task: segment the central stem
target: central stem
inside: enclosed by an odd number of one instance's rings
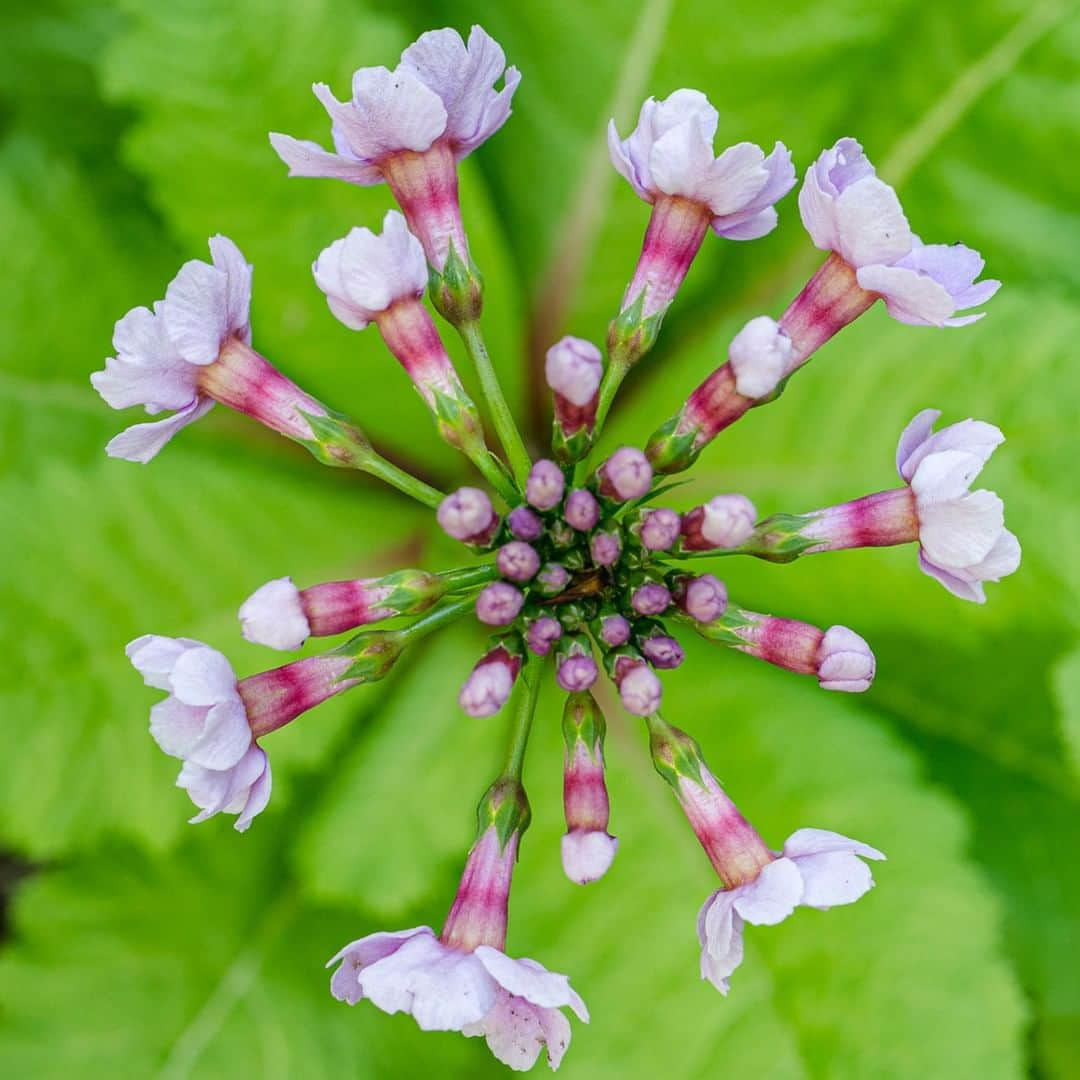
[[[478,321],[462,323],[457,329],[479,375],[482,389],[491,411],[495,430],[509,461],[518,485],[523,489],[531,467],[530,459],[503,392],[482,335]]]
[[[521,780],[524,758],[537,702],[540,685],[540,675],[544,659],[532,654],[526,662],[521,675],[522,688],[518,699],[517,708],[512,730],[511,741],[504,775]]]

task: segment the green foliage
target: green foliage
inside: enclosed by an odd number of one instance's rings
[[[235,609],[264,580],[290,573],[300,584],[414,564],[438,570],[457,557],[423,511],[361,477],[320,469],[299,449],[218,408],[144,469],[103,458],[102,444],[131,418],[110,412],[88,388],[120,313],[159,296],[182,259],[203,256],[208,234],[229,233],[255,264],[255,343],[307,389],[354,417],[377,444],[446,480],[466,476],[373,332],[351,334],[330,316],[308,270],[317,251],[355,224],[377,227],[390,195],[331,181],[290,180],[265,139],[270,129],[327,142],[328,120],[307,88],[323,79],[341,96],[356,65],[390,63],[428,25],[483,23],[524,73],[510,124],[463,166],[466,225],[486,286],[484,330],[514,407],[546,433],[535,387],[543,349],[567,330],[601,340],[632,270],[648,211],[607,165],[602,128],[612,113],[626,132],[644,95],[700,85],[721,108],[721,140],[786,141],[801,169],[836,136],[858,134],[924,238],[972,242],[1005,285],[982,324],[943,332],[900,326],[875,309],[829,344],[774,405],[754,411],[707,450],[671,506],[732,489],[748,492],[762,513],[796,513],[892,485],[895,436],[920,407],[994,420],[1010,439],[985,471],[1025,549],[1024,565],[979,607],[962,604],[917,571],[911,550],[852,552],[775,565],[731,558],[716,564],[739,605],[860,631],[879,656],[876,686],[856,702],[718,647],[687,639],[688,663],[665,679],[668,719],[691,732],[736,800],[774,845],[802,824],[838,829],[885,849],[874,892],[859,904],[748,931],[746,960],[725,1000],[698,979],[693,920],[714,878],[648,758],[645,732],[606,701],[613,824],[623,846],[607,879],[580,890],[559,869],[560,701],[545,692],[525,773],[533,809],[512,906],[510,950],[570,973],[594,1014],[576,1033],[562,1071],[568,1077],[702,1076],[722,1068],[778,1077],[1067,1076],[1080,1050],[1080,991],[1072,969],[1080,873],[1071,857],[1078,817],[1080,502],[1077,498],[1077,223],[1071,204],[1080,20],[1067,2],[936,5],[692,0],[586,4],[319,0],[238,3],[50,0],[0,15],[0,215],[7,225],[0,361],[0,642],[7,664],[0,685],[0,845],[40,865],[18,889],[0,962],[0,1073],[6,1076],[504,1076],[478,1040],[419,1033],[411,1020],[330,1000],[323,961],[354,936],[443,918],[473,827],[473,808],[501,761],[507,718],[466,719],[452,700],[483,645],[476,632],[448,632],[408,652],[385,682],[342,696],[269,739],[276,786],[270,810],[241,838],[220,818],[188,831],[189,802],[145,729],[150,702],[122,647],[143,631],[207,638],[247,674],[283,659],[240,642]],[[715,365],[746,318],[779,311],[817,263],[788,197],[776,233],[750,245],[709,239],[652,352],[627,381],[605,441],[642,443]],[[458,368],[477,401],[477,384],[456,344]]]

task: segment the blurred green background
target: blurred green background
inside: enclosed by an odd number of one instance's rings
[[[1077,154],[1080,123],[1080,18],[1074,3],[809,0],[398,3],[345,0],[47,0],[5,7],[0,26],[0,213],[6,240],[0,307],[0,650],[0,874],[9,904],[0,956],[0,1073],[7,1077],[472,1077],[504,1074],[479,1040],[418,1032],[411,1019],[333,1002],[322,962],[360,934],[442,919],[471,833],[473,805],[500,758],[504,720],[468,721],[453,702],[481,640],[468,630],[437,638],[381,684],[328,704],[271,739],[276,790],[270,808],[242,838],[224,817],[189,829],[189,803],[145,729],[151,693],[123,659],[123,644],[144,631],[201,638],[226,651],[243,675],[281,661],[240,641],[235,609],[260,582],[289,573],[301,584],[417,563],[438,569],[456,558],[421,511],[359,478],[321,470],[300,450],[219,408],[145,468],[104,458],[103,443],[130,419],[110,412],[88,386],[123,311],[156,298],[184,258],[205,257],[210,233],[228,233],[255,264],[254,344],[313,393],[358,417],[382,447],[442,485],[462,478],[376,334],[350,334],[330,316],[309,275],[311,258],[354,224],[376,224],[390,204],[387,190],[288,178],[265,138],[270,129],[325,141],[327,122],[308,85],[324,79],[342,96],[354,67],[387,63],[423,28],[482,22],[524,74],[510,123],[462,167],[466,222],[489,286],[486,330],[533,439],[545,426],[536,359],[564,331],[600,340],[634,263],[647,211],[608,166],[602,128],[612,114],[627,131],[643,96],[699,86],[721,109],[720,142],[785,140],[800,170],[839,135],[858,136],[926,240],[969,242],[1005,284],[983,323],[954,332],[902,327],[876,308],[829,345],[775,407],[756,411],[709,449],[683,498],[745,490],[763,513],[806,510],[894,484],[892,454],[901,425],[926,405],[999,423],[1009,439],[985,472],[1024,545],[1024,565],[979,607],[958,601],[918,572],[911,549],[855,552],[784,566],[722,564],[731,593],[747,607],[856,628],[876,647],[880,674],[870,693],[854,699],[699,642],[666,681],[668,717],[695,733],[731,794],[774,845],[802,824],[837,829],[887,850],[873,894],[857,905],[752,931],[727,1000],[698,979],[694,918],[714,875],[649,764],[640,725],[613,710],[609,751],[614,829],[623,844],[609,877],[584,891],[565,882],[559,864],[561,756],[556,695],[544,697],[526,774],[535,813],[515,883],[509,949],[571,974],[594,1019],[575,1028],[564,1077],[977,1077],[1075,1077],[1080,1050],[1078,766],[1080,762],[1080,551]],[[639,443],[721,359],[731,334],[752,314],[778,314],[817,262],[788,196],[777,232],[753,244],[707,241],[654,354],[629,381],[608,438]]]

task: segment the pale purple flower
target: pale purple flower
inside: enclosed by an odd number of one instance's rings
[[[545,362],[545,373],[548,386],[576,407],[582,408],[589,404],[597,394],[603,372],[603,365],[600,351],[592,342],[567,335],[547,351]]]
[[[249,641],[279,650],[295,650],[300,648],[311,634],[311,628],[303,608],[300,593],[290,577],[283,577],[264,584],[244,602],[239,610],[243,636]]]
[[[856,139],[844,138],[823,152],[807,172],[799,197],[800,214],[816,247],[837,253],[854,271],[859,287],[882,297],[892,317],[914,325],[960,326],[982,317],[978,314],[953,318],[955,311],[985,303],[1000,287],[998,280],[975,281],[985,264],[979,253],[962,245],[925,245],[913,234],[893,188],[879,178]]]
[[[857,901],[874,885],[871,872],[862,859],[882,860],[886,857],[878,850],[835,833],[816,829],[799,829],[785,843],[782,855],[764,866],[755,878],[733,888],[716,892],[704,903],[698,918],[698,936],[702,948],[700,973],[725,995],[729,990],[729,975],[740,965],[743,955],[743,926],[745,922],[757,925],[773,925],[783,921],[800,905],[824,910]]]
[[[130,642],[125,652],[148,686],[167,691],[169,695],[150,709],[150,732],[163,751],[184,761],[177,785],[186,788],[201,812],[191,819],[194,824],[221,812],[239,815],[234,827],[243,832],[269,801],[271,782],[269,764],[264,752],[255,743],[234,670],[222,653],[191,639],[144,635]]]
[[[353,228],[345,237],[335,241],[319,255],[313,266],[314,281],[326,296],[331,311],[346,327],[361,331],[381,313],[400,300],[421,298],[428,284],[428,267],[421,244],[408,230],[404,217],[392,209],[385,215],[382,234],[377,234],[365,227]]]
[[[630,447],[622,447],[614,452],[600,468],[598,472],[601,493],[620,502],[643,497],[650,490],[652,479],[652,468],[644,454],[640,450]]]
[[[957,596],[980,603],[985,602],[983,581],[997,581],[1016,570],[1022,554],[1016,537],[1004,527],[1004,506],[998,495],[986,490],[969,491],[971,484],[1004,436],[994,425],[970,419],[933,432],[940,410],[927,409],[917,414],[901,435],[897,451],[897,469],[913,493],[918,521],[921,568]]]
[[[718,124],[718,113],[700,91],[681,88],[659,103],[650,97],[642,106],[636,128],[627,139],[621,140],[613,120],[608,127],[608,144],[612,163],[645,201],[652,203],[664,195],[683,198],[706,207],[713,230],[729,239],[748,240],[765,235],[776,226],[777,216],[773,204],[791,189],[796,179],[789,152],[779,141],[768,156],[756,145],[744,142],[728,148],[717,157],[712,147]]]
[[[491,582],[481,590],[476,599],[476,613],[478,620],[488,625],[497,626],[510,625],[518,615],[524,603],[524,597],[520,590],[504,581]]]
[[[503,707],[509,698],[521,664],[520,657],[511,653],[504,645],[499,645],[486,654],[476,665],[459,693],[459,704],[466,714],[478,718],[493,715]]]
[[[383,167],[388,158],[403,151],[423,153],[438,140],[446,140],[459,161],[497,131],[509,116],[511,99],[521,77],[515,67],[506,68],[502,48],[478,26],[473,26],[467,46],[456,31],[449,28],[427,32],[405,50],[396,71],[377,66],[359,69],[353,76],[351,101],[339,102],[325,84],[314,84],[314,92],[331,117],[335,153],[329,153],[317,144],[274,133],[269,137],[293,176],[335,177],[366,186],[384,181]],[[504,89],[497,91],[492,86],[505,71]]]
[[[562,471],[555,462],[543,458],[533,464],[529,473],[526,484],[526,499],[536,509],[546,511],[555,508],[561,501],[565,485],[565,478]]]
[[[498,520],[488,496],[481,488],[463,487],[445,497],[438,507],[436,516],[439,524],[448,536],[466,542],[484,542],[489,538]]]
[[[677,596],[678,605],[692,618],[703,623],[710,623],[721,617],[727,606],[727,591],[723,583],[713,575],[706,574],[686,579]]]
[[[592,493],[585,489],[575,489],[570,492],[565,501],[563,512],[565,520],[576,530],[584,532],[588,531],[594,527],[600,518],[600,507]]]
[[[665,551],[672,547],[678,539],[681,531],[681,517],[672,509],[661,508],[646,512],[640,530],[640,539],[643,546],[650,551]]]
[[[535,549],[523,541],[511,541],[499,548],[496,557],[496,566],[501,576],[512,581],[523,582],[530,580],[537,572],[540,566],[540,558]]]
[[[137,306],[116,323],[113,340],[116,356],[107,359],[105,370],[91,374],[91,384],[112,408],[121,409],[141,404],[150,415],[174,409],[174,415],[158,422],[134,425],[112,439],[106,448],[108,455],[145,463],[153,458],[177,431],[205,414],[213,406],[213,398],[199,387],[201,369],[217,360],[225,344],[232,338],[249,345],[251,338],[249,315],[252,269],[234,243],[219,234],[209,240],[213,265],[195,259],[185,263],[167,289],[165,299],[154,304],[153,310]]]
[[[741,395],[752,398],[761,398],[770,395],[788,371],[793,349],[792,340],[774,319],[766,316],[760,316],[749,321],[732,340],[728,352],[728,358],[735,376],[735,389]]]

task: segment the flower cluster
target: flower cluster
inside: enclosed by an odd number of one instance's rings
[[[108,443],[109,454],[146,463],[181,429],[219,402],[304,445],[321,463],[369,472],[430,509],[443,532],[464,545],[464,565],[439,572],[408,568],[379,577],[298,586],[285,576],[257,588],[238,612],[245,638],[276,650],[298,650],[310,639],[351,635],[330,649],[239,680],[225,656],[194,640],[146,635],[128,645],[129,658],[148,684],[168,693],[151,711],[150,734],[182,764],[178,782],[200,810],[193,821],[228,812],[242,832],[269,802],[272,773],[261,739],[329,697],[381,679],[411,645],[470,614],[494,635],[470,672],[463,672],[458,705],[469,717],[490,717],[515,700],[505,767],[480,801],[478,833],[444,926],[367,935],[331,959],[333,996],[411,1014],[421,1027],[484,1037],[495,1056],[514,1069],[529,1069],[542,1051],[556,1068],[571,1038],[566,1008],[586,1022],[588,1011],[565,977],[506,952],[508,898],[516,856],[530,816],[521,772],[545,667],[565,694],[563,869],[579,885],[602,878],[616,854],[605,775],[605,717],[592,691],[606,676],[626,711],[645,720],[653,764],[674,793],[719,878],[698,919],[702,975],[724,994],[742,958],[744,924],[777,924],[800,906],[824,908],[854,902],[874,885],[866,861],[885,857],[868,845],[816,828],[798,828],[778,851],[770,848],[722,790],[693,739],[661,716],[662,673],[683,664],[686,630],[842,692],[865,692],[875,677],[875,655],[857,632],[744,610],[712,572],[695,572],[694,559],[741,554],[777,562],[847,548],[915,543],[921,569],[959,597],[982,603],[985,585],[1015,571],[1021,554],[995,493],[969,488],[1003,436],[990,424],[969,419],[934,431],[937,410],[921,411],[900,436],[896,461],[902,485],[825,509],[761,517],[747,496],[728,491],[681,510],[664,505],[668,476],[687,469],[717,434],[753,407],[768,404],[812,354],[879,299],[900,323],[955,328],[982,316],[956,314],[987,302],[999,282],[977,280],[983,260],[967,246],[923,244],[855,139],[843,138],[810,165],[797,199],[803,225],[826,260],[778,320],[759,314],[734,335],[726,359],[647,440],[590,459],[618,389],[629,370],[648,353],[705,237],[750,241],[777,227],[776,204],[797,182],[789,150],[741,143],[715,153],[718,113],[700,91],[685,89],[645,103],[628,138],[608,130],[612,164],[651,209],[639,259],[606,334],[606,350],[575,336],[552,342],[544,365],[554,413],[550,451],[531,455],[507,405],[480,329],[484,286],[471,254],[459,203],[457,164],[506,123],[520,78],[497,43],[475,26],[466,42],[450,28],[426,33],[404,51],[396,68],[362,68],[343,103],[322,83],[313,89],[331,117],[334,151],[278,133],[270,141],[293,175],[387,185],[401,210],[387,213],[380,233],[359,226],[318,254],[312,272],[333,316],[355,331],[374,326],[426,405],[442,438],[474,464],[484,485],[439,492],[377,453],[355,422],[308,395],[251,347],[251,268],[231,240],[211,238],[212,263],[187,262],[152,309],[135,308],[116,324],[115,355],[91,381],[108,404],[174,415],[129,429]],[[465,391],[424,294],[474,363],[501,455],[487,446],[483,414]]]

